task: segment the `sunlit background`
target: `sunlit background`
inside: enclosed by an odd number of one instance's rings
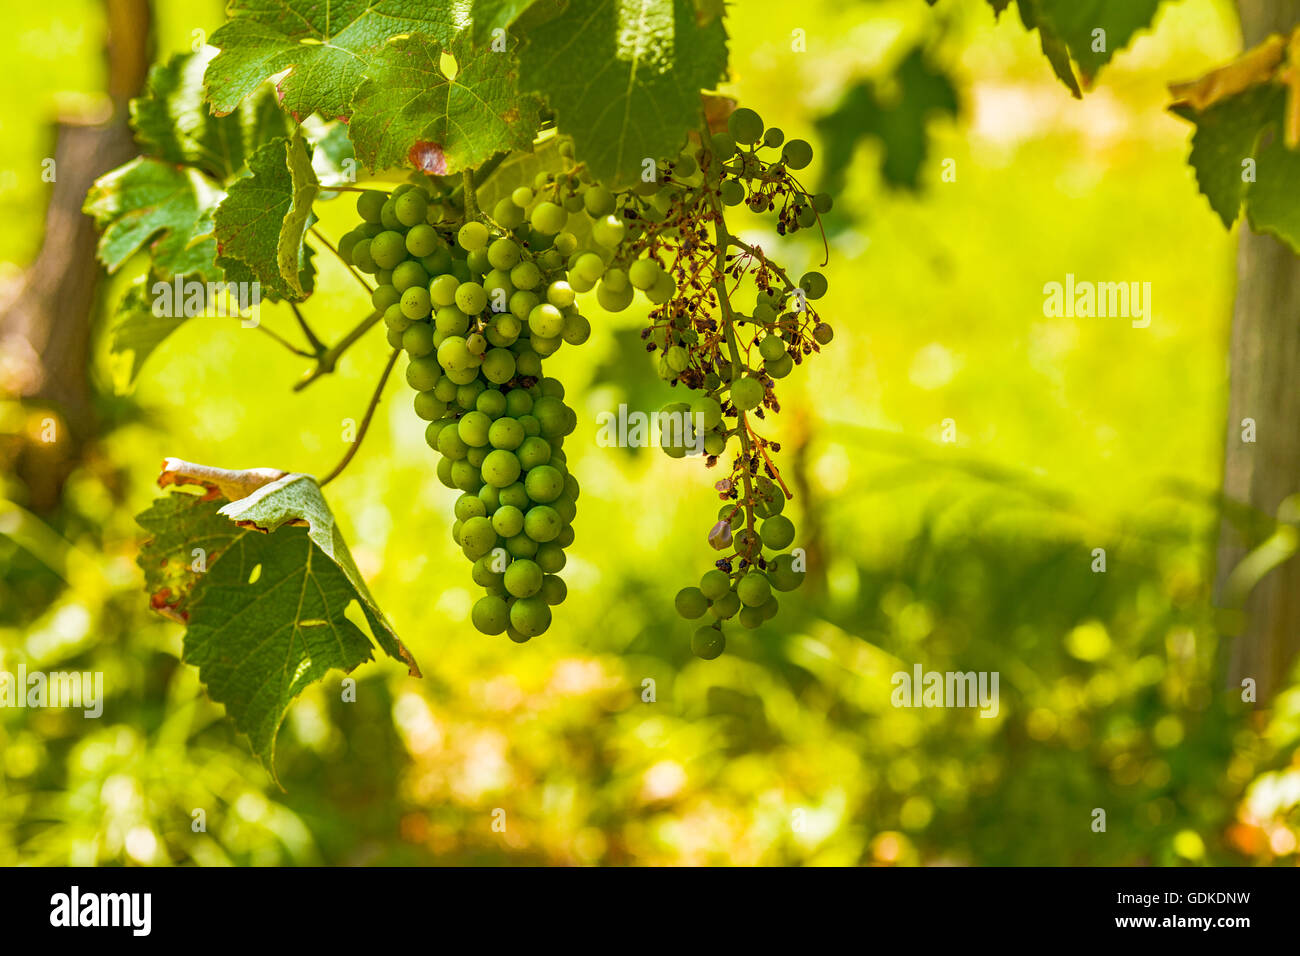
[[[580,419],[565,450],[584,487],[566,577],[570,594],[547,635],[522,646],[471,629],[469,567],[450,538],[454,494],[440,484],[404,386],[394,382],[358,458],[327,491],[360,567],[426,676],[416,681],[388,660],[361,668],[356,703],[342,703],[337,671],[294,705],[279,737],[277,788],[179,658],[182,629],[150,614],[134,560],[140,534],[131,517],[149,504],[162,457],[324,474],[344,452],[343,419],[358,419],[389,350],[376,330],[328,378],[294,394],[304,361],[230,320],[191,320],[153,355],[134,393],[117,397],[106,346],[96,366],[106,428],[56,516],[32,516],[7,475],[0,487],[0,670],[103,670],[108,697],[100,720],[58,710],[0,710],[0,864],[1120,864],[1295,863],[1300,816],[1300,692],[1284,693],[1268,719],[1253,718],[1228,690],[1209,597],[1224,420],[1234,244],[1202,198],[1185,161],[1190,126],[1167,113],[1167,81],[1196,77],[1241,48],[1230,4],[1205,0],[1171,3],[1079,103],[1052,77],[1032,35],[975,0],[787,3],[743,0],[731,6],[731,93],[791,135],[818,141],[814,124],[857,79],[884,75],[918,42],[954,76],[960,115],[933,121],[918,192],[889,188],[874,145],[858,148],[828,225],[830,291],[820,310],[837,331],[833,345],[781,383],[783,413],[773,419],[801,543],[814,559],[807,586],[757,632],[730,628],[724,657],[697,661],[671,598],[710,565],[715,476],[698,462],[596,445],[597,414],[621,403],[649,410],[674,397],[634,341],[645,310],[606,317],[589,301],[593,338],[550,361]],[[38,247],[48,188],[38,177],[54,116],[102,112],[102,10],[89,1],[6,4],[0,81],[0,292],[9,295]],[[1152,283],[1153,322],[1043,317],[1043,285],[1065,278]],[[890,675],[923,668],[1000,673],[1000,712],[892,707]],[[341,334],[368,308],[350,276],[329,266],[304,309],[318,330]],[[159,0],[158,57],[182,51],[221,22],[220,4]],[[821,236],[751,233],[796,273],[823,261]],[[327,236],[350,228],[351,203],[319,207]],[[23,411],[0,402],[0,433],[23,429]],[[268,306],[267,325],[291,334],[289,313]],[[790,50],[794,29],[806,30],[806,52]],[[1106,550],[1106,573],[1092,572],[1095,548]]]

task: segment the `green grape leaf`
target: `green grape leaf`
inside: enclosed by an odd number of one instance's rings
[[[726,33],[720,20],[698,27],[693,0],[572,0],[562,15],[531,28],[520,56],[520,86],[541,93],[555,113],[560,130],[574,137],[578,158],[587,164],[594,176],[614,188],[638,177],[644,160],[672,156],[683,145],[688,131],[700,125],[700,90],[713,87],[725,74],[727,62]]]
[[[347,124],[343,123],[330,124],[327,132],[313,143],[312,163],[323,189],[328,189],[328,185],[337,185],[356,182],[356,157]],[[340,193],[330,193],[331,199]]]
[[[1127,46],[1137,32],[1150,27],[1162,0],[1016,0],[1023,25],[1028,31],[1039,31],[1041,47],[1054,72],[1076,97],[1082,96],[1081,87],[1070,59],[1076,62],[1085,84],[1090,83],[1100,68],[1110,62],[1115,53]],[[1000,14],[1010,0],[989,0],[996,14]]]
[[[370,637],[346,613],[355,601],[374,640],[390,656],[406,663],[412,676],[420,676],[418,666],[376,604],[359,573],[314,478],[267,469],[229,471],[167,459],[160,485],[199,485],[207,494],[171,494],[158,499],[136,519],[149,536],[138,557],[153,608],[186,625],[182,659],[196,667],[212,699],[222,705],[274,778],[275,740],[287,709],[304,688],[335,668],[348,672],[373,657]]]
[[[957,93],[949,77],[929,63],[918,47],[903,59],[893,77],[894,96],[887,98],[873,82],[858,83],[848,90],[834,110],[816,120],[816,126],[824,142],[824,190],[834,193],[841,191],[857,145],[864,137],[878,140],[882,148],[882,176],[893,187],[916,189],[928,149],[927,124],[933,117],[943,115],[956,116],[958,109]]]
[[[227,266],[228,278],[231,271],[228,260],[237,260],[243,263],[263,286],[273,294],[289,299],[302,299],[307,293],[301,274],[305,264],[304,236],[311,222],[311,204],[321,187],[312,166],[309,148],[299,129],[292,138],[273,141],[259,148],[249,160],[249,175],[234,182],[215,213],[214,220],[219,260]]]
[[[498,151],[527,148],[538,129],[540,102],[532,95],[521,95],[516,88],[515,64],[511,55],[486,49],[475,51],[463,36],[444,46],[425,36],[413,36],[390,43],[374,57],[369,75],[356,92],[350,131],[359,158],[372,170],[406,165],[437,176],[477,166]]]
[[[97,179],[88,193],[82,210],[94,218],[102,232],[97,249],[98,258],[110,273],[118,271],[131,256],[148,244],[154,270],[164,279],[192,273],[216,280],[222,277],[214,262],[215,244],[204,239],[203,212],[219,198],[221,192],[195,170],[147,157],[138,157]]]
[[[156,64],[150,70],[144,94],[130,101],[131,122],[143,152],[175,164],[194,166],[219,182],[227,182],[239,173],[252,151],[266,141],[291,134],[290,123],[276,103],[274,90],[264,85],[235,112],[225,116],[213,116],[204,105],[202,97],[203,73],[216,51],[206,47],[203,53],[178,54],[165,63]]]
[[[157,280],[155,276],[145,275],[136,280],[128,289],[117,307],[110,337],[110,353],[120,361],[113,374],[114,390],[119,394],[125,393],[136,379],[145,361],[158,346],[188,318],[182,309],[174,315],[157,315],[152,306],[152,292]]]
[[[1199,188],[1226,227],[1230,227],[1237,217],[1247,193],[1248,184],[1243,167],[1243,160],[1256,157],[1256,148],[1265,127],[1281,120],[1285,91],[1280,87],[1269,84],[1252,87],[1227,99],[1218,101],[1200,113],[1187,104],[1175,105],[1172,112],[1196,124],[1188,160],[1195,172]]]
[[[353,94],[366,74],[371,55],[395,35],[420,34],[448,43],[458,30],[457,13],[451,4],[424,2],[420,0],[271,0],[232,0],[228,8],[230,19],[213,34],[210,43],[222,50],[207,67],[205,85],[207,99],[216,115],[229,114],[268,77],[289,70],[278,86],[282,108],[300,122],[314,112],[329,120],[349,116]]]
[[[1300,151],[1286,146],[1281,130],[1277,129],[1271,139],[1258,152],[1255,182],[1248,184],[1246,192],[1246,211],[1251,228],[1257,232],[1273,234],[1300,254],[1300,192],[1296,189],[1300,180]]]
[[[525,25],[530,25],[559,12],[563,6],[562,0],[472,0],[470,17],[473,42],[475,46],[488,46],[493,40],[493,31],[500,29],[508,32],[522,17]]]

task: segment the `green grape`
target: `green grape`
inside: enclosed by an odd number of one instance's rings
[[[446,487],[454,489],[456,486],[451,476],[451,472],[454,462],[450,459],[445,457],[440,459],[436,467],[436,475],[439,481]]]
[[[718,569],[711,569],[702,576],[699,585],[699,589],[709,601],[715,601],[719,599],[730,591],[730,578],[726,573]]]
[[[525,514],[525,535],[540,544],[553,540],[558,535],[563,523],[555,509],[547,505],[539,504],[527,510]]]
[[[723,416],[721,405],[713,398],[706,395],[701,395],[692,400],[689,407],[692,416],[701,418],[705,429],[712,429],[721,424]]]
[[[591,332],[590,322],[583,316],[577,313],[565,316],[562,337],[563,341],[572,345],[581,345],[589,339]]]
[[[514,204],[522,209],[527,207],[534,200],[534,191],[526,186],[521,186],[514,189],[511,194],[510,199]]]
[[[615,199],[612,193],[603,186],[597,184],[588,188],[584,194],[583,200],[586,211],[594,219],[603,217],[613,212],[615,203]]]
[[[793,542],[795,535],[795,527],[788,517],[781,514],[777,514],[764,520],[760,529],[760,535],[764,545],[772,550],[779,551],[787,547]]]
[[[820,273],[814,271],[806,273],[801,277],[799,285],[809,299],[820,299],[827,291],[827,282],[824,276]]]
[[[457,241],[462,249],[471,252],[484,249],[489,239],[489,231],[486,225],[477,221],[471,221],[464,224],[457,233]]]
[[[430,354],[434,350],[433,341],[433,329],[428,323],[416,322],[408,327],[402,334],[402,347],[411,357],[416,358]]]
[[[397,341],[400,345],[401,338],[400,334],[410,327],[412,320],[406,317],[401,310],[400,302],[385,308],[383,319],[388,329],[398,333]]]
[[[414,286],[406,290],[401,296],[400,307],[403,315],[412,320],[420,320],[426,318],[430,315],[431,304],[427,290],[422,286]]]
[[[517,599],[510,607],[510,622],[517,631],[527,639],[542,634],[549,628],[552,618],[550,608],[544,599],[538,596]]]
[[[773,335],[769,335],[764,337],[759,346],[759,353],[765,360],[774,361],[786,355],[786,346],[779,336]]]
[[[414,287],[420,287],[423,293],[428,294],[427,285],[430,281],[427,273],[419,261],[405,260],[394,269],[391,281],[394,288],[399,292],[403,293]]]
[[[458,434],[468,447],[479,447],[488,445],[488,432],[492,423],[490,418],[483,412],[475,410],[467,412],[458,422]]]
[[[763,134],[763,122],[758,113],[751,109],[741,107],[733,111],[728,120],[728,132],[737,143],[748,145],[757,143]]]
[[[588,252],[582,254],[574,263],[570,272],[594,283],[603,276],[605,269],[605,264],[602,258],[594,253]]]
[[[575,294],[570,284],[563,280],[557,280],[549,285],[546,295],[548,303],[556,308],[563,309],[573,305],[575,300]]]
[[[506,393],[507,403],[507,414],[516,419],[531,412],[533,407],[533,398],[526,390],[516,389]]]
[[[565,394],[565,389],[563,384],[559,379],[552,377],[545,377],[538,380],[534,387],[537,395],[540,397],[552,397],[562,399]]]
[[[493,527],[500,536],[507,539],[522,533],[524,522],[524,513],[518,508],[511,505],[499,506],[492,516]]]
[[[725,649],[725,638],[721,629],[714,625],[706,625],[697,629],[692,636],[691,644],[692,652],[698,657],[704,660],[713,660],[720,656]]]
[[[704,450],[707,455],[714,456],[719,456],[724,453],[726,446],[726,436],[717,432],[708,432],[704,438]]]
[[[438,308],[434,317],[434,327],[446,336],[464,336],[469,327],[469,317],[454,305],[446,305]]]
[[[486,507],[483,501],[473,494],[463,493],[457,500],[454,506],[454,512],[455,518],[463,522],[475,517],[486,516]]]
[[[789,354],[784,354],[777,359],[765,361],[764,368],[768,375],[775,379],[783,378],[789,375],[794,366],[793,360]]]
[[[482,466],[482,476],[487,483],[499,488],[506,488],[517,481],[521,472],[521,468],[519,460],[515,453],[504,449],[494,449],[487,454]]]
[[[467,315],[476,315],[484,310],[487,303],[487,294],[483,286],[475,282],[464,282],[459,285],[455,294],[455,303],[458,308]]]
[[[384,311],[390,306],[399,302],[401,296],[397,289],[390,284],[380,284],[374,290],[371,297],[372,306],[378,311]]]
[[[779,603],[775,596],[772,596],[767,602],[760,607],[761,612],[765,621],[773,618],[779,612]]]
[[[558,398],[552,395],[544,395],[535,400],[532,414],[538,420],[542,436],[548,438],[560,437],[571,433],[576,423],[576,417],[568,407]]]
[[[450,336],[442,342],[437,351],[438,359],[443,368],[449,371],[467,369],[476,365],[475,358],[468,350],[465,339],[459,336]]]
[[[482,373],[487,380],[495,384],[501,384],[507,382],[514,376],[516,368],[516,358],[508,349],[498,347],[490,350],[484,355],[482,366]]]
[[[462,409],[469,411],[475,408],[478,394],[485,386],[476,378],[458,385],[456,402]]]
[[[631,304],[634,296],[634,291],[629,284],[621,291],[613,291],[607,282],[601,281],[597,287],[597,301],[600,306],[607,311],[613,313],[621,312]]]
[[[479,469],[466,459],[453,463],[452,470],[452,477],[455,487],[463,491],[477,491],[481,484],[482,480]]]
[[[786,500],[785,495],[774,482],[764,476],[759,476],[756,480],[754,488],[754,509],[757,516],[761,518],[769,518],[779,513],[783,510]]]
[[[816,211],[809,206],[805,206],[799,209],[796,218],[798,225],[804,228],[810,228],[816,224],[817,220],[817,216]]]
[[[528,327],[534,335],[545,337],[552,337],[557,336],[563,331],[564,317],[560,310],[550,303],[542,303],[533,308],[528,317]]]
[[[724,204],[728,206],[737,206],[745,201],[746,193],[744,186],[738,181],[733,179],[725,179],[719,186],[719,194]]]
[[[524,261],[518,263],[511,268],[509,275],[510,281],[515,288],[521,290],[533,290],[541,283],[541,274],[536,264],[530,261]]]
[[[564,481],[563,477],[557,469],[549,465],[542,465],[530,469],[525,476],[524,482],[529,498],[535,502],[546,504],[554,501],[563,493]]]
[[[498,537],[492,526],[490,519],[485,516],[478,516],[466,520],[461,529],[460,542],[463,550],[471,560],[475,560],[489,553],[497,545]],[[453,467],[453,472],[461,465],[466,463],[458,462]]]
[[[527,414],[519,417],[518,421],[528,437],[536,437],[540,435],[540,424],[534,416]]]
[[[368,190],[359,194],[356,205],[356,211],[363,220],[370,223],[379,223],[382,208],[388,197],[383,192]]]
[[[496,203],[493,208],[492,217],[503,227],[507,229],[514,229],[523,224],[525,220],[525,215],[522,209],[508,198],[503,198]]]
[[[711,152],[719,159],[725,161],[735,155],[737,150],[736,142],[728,132],[720,132],[712,135],[710,142]]]
[[[489,484],[485,483],[479,490],[478,495],[485,504],[488,516],[494,515],[497,510],[501,507],[499,497],[499,490]]]
[[[514,240],[508,237],[502,237],[493,241],[488,248],[488,259],[494,269],[509,271],[520,262],[520,247]]]
[[[521,534],[507,540],[506,549],[511,556],[517,558],[532,558],[538,550],[538,544],[525,534]]]
[[[761,548],[761,540],[760,535],[747,529],[739,532],[735,535],[733,543],[737,554],[743,557],[753,558]]]
[[[764,618],[764,613],[759,607],[742,607],[737,617],[738,622],[747,629],[755,629],[763,624]]]
[[[675,605],[679,614],[686,619],[695,619],[700,617],[708,610],[708,600],[699,588],[693,587],[687,587],[680,590],[675,597]]]
[[[654,287],[663,273],[663,269],[658,262],[651,258],[643,258],[633,262],[628,271],[628,277],[631,285],[640,290],[646,291]]]
[[[525,438],[523,429],[517,420],[511,417],[502,417],[493,422],[489,432],[489,442],[494,448],[512,451],[520,447]]]
[[[531,222],[534,228],[543,235],[552,236],[558,233],[564,226],[567,219],[567,214],[561,206],[549,201],[543,201],[534,208],[531,214]]]
[[[527,470],[532,470],[546,464],[550,461],[552,450],[549,442],[539,436],[527,436],[518,447],[517,454],[522,467]],[[521,419],[520,424],[522,429],[523,424]]]
[[[593,240],[606,248],[615,249],[621,244],[626,234],[626,225],[621,219],[614,215],[607,215],[594,221],[591,230]]]
[[[758,607],[765,603],[771,596],[770,584],[763,575],[755,571],[750,571],[741,578],[736,587],[736,595],[742,604],[749,607]]]
[[[447,403],[437,398],[436,393],[430,389],[418,392],[413,400],[414,409],[418,417],[426,421],[432,421],[440,418],[446,414]]]
[[[555,574],[564,568],[567,562],[567,558],[562,547],[553,541],[539,545],[535,560],[545,573]]]
[[[763,137],[763,145],[770,148],[780,147],[783,143],[785,138],[783,130],[778,127],[770,127],[766,131]]]
[[[431,281],[429,288],[431,301],[440,308],[454,305],[456,301],[456,293],[461,281],[451,274],[443,274]]]
[[[813,330],[813,337],[819,344],[824,345],[828,344],[832,341],[834,334],[833,328],[829,324],[823,323],[818,323]]]
[[[782,154],[783,161],[789,168],[798,170],[807,167],[813,158],[813,151],[811,146],[807,141],[800,139],[794,139],[785,143]]]
[[[403,234],[392,230],[388,230],[381,233],[370,241],[369,248],[370,256],[376,266],[382,269],[394,269],[406,256],[405,238]]]
[[[741,604],[740,600],[735,591],[728,590],[725,594],[713,601],[709,608],[709,613],[719,620],[727,619],[733,616],[739,611]]]
[[[437,382],[442,373],[441,369],[433,356],[428,355],[411,360],[406,371],[406,378],[409,385],[420,392],[431,390]]]
[[[423,191],[416,188],[402,193],[394,200],[394,213],[399,222],[406,227],[414,227],[425,222],[428,206],[427,199]]]
[[[567,586],[563,579],[554,574],[546,574],[543,579],[543,583],[539,594],[548,606],[555,606],[563,603],[567,596]]]
[[[438,438],[442,430],[449,424],[449,420],[445,419],[430,421],[426,429],[425,436],[426,442],[432,450],[437,450],[438,446]]]
[[[740,411],[748,411],[758,407],[763,401],[765,390],[763,386],[757,379],[747,376],[743,376],[733,381],[731,387],[731,400]]]
[[[487,595],[478,600],[471,610],[471,620],[475,628],[485,635],[494,636],[504,632],[510,619],[510,609],[505,600],[499,596]]]
[[[468,451],[468,447],[460,437],[458,427],[448,427],[441,430],[437,438],[437,448],[440,453],[453,461],[464,459]]]
[[[466,461],[480,471],[480,477],[482,466],[490,449],[481,446],[471,447],[467,450]]]
[[[358,231],[354,230],[343,235],[340,239],[337,247],[340,255],[344,262],[352,263],[352,252],[355,245],[365,236]]]
[[[607,270],[603,279],[603,285],[613,292],[622,292],[628,289],[630,285],[627,272],[620,268],[612,267]]]
[[[504,581],[506,588],[513,597],[520,598],[527,598],[537,593],[541,588],[543,576],[543,571],[533,560],[521,559],[513,562],[506,568]]]
[[[679,373],[685,370],[689,361],[689,354],[686,349],[680,346],[672,346],[665,355],[665,359],[669,368],[674,372]]]

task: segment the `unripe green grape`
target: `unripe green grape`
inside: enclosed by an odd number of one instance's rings
[[[451,274],[445,274],[437,277],[430,282],[429,289],[431,300],[436,306],[443,307],[454,305],[456,300],[456,293],[461,281],[457,277]]]
[[[761,518],[768,518],[781,513],[785,505],[786,499],[784,494],[774,482],[764,476],[759,476],[756,480],[754,488],[754,506],[755,514]]]
[[[371,258],[376,266],[381,269],[394,269],[406,256],[405,238],[403,234],[395,231],[386,230],[370,241],[369,250]]]
[[[466,459],[468,463],[481,471],[483,465],[489,450],[487,447],[470,447],[467,452]]]
[[[506,569],[504,581],[506,588],[513,597],[520,598],[527,598],[537,593],[542,584],[543,572],[539,566],[532,560],[525,559],[512,562]]]
[[[483,501],[474,494],[463,493],[457,499],[453,508],[456,520],[466,521],[473,517],[486,516],[486,507]]]
[[[520,351],[516,356],[517,373],[522,376],[535,377],[541,375],[541,359],[536,353],[530,349],[526,351]]]
[[[700,617],[708,610],[708,600],[700,589],[696,587],[685,587],[678,592],[675,598],[675,607],[679,614],[686,619],[695,619]]]
[[[834,336],[833,327],[825,323],[818,323],[813,330],[813,337],[819,344],[824,345],[829,344],[832,340]]]
[[[352,259],[352,251],[356,243],[364,238],[364,234],[357,230],[347,232],[340,238],[337,247],[340,255],[344,262],[351,263]]]
[[[446,418],[432,421],[426,428],[425,435],[426,444],[432,449],[438,451],[438,438],[441,432],[450,424],[451,420]]]
[[[510,538],[522,533],[524,520],[524,514],[519,508],[509,505],[498,507],[492,516],[493,527],[502,538]]]
[[[400,344],[401,338],[400,334],[410,327],[413,321],[402,312],[400,302],[385,308],[383,320],[388,329],[398,333],[398,343]]]
[[[801,277],[799,285],[809,299],[820,299],[827,291],[827,282],[824,276],[819,272],[811,271]]]
[[[499,490],[493,486],[485,483],[480,489],[478,493],[479,498],[484,502],[489,516],[493,516],[500,507],[499,494]]]
[[[458,432],[463,442],[470,447],[479,447],[488,445],[488,434],[492,421],[485,413],[475,410],[461,417],[458,423]]]
[[[561,518],[554,508],[543,504],[539,504],[527,510],[525,514],[525,534],[531,539],[541,544],[554,539],[559,533],[563,525]]]
[[[375,272],[375,277],[377,286],[387,286],[392,285],[393,270],[389,269],[383,269]]]
[[[758,407],[762,403],[765,393],[763,385],[756,379],[749,376],[743,376],[733,381],[731,387],[731,399],[734,405],[741,411],[748,411]]]
[[[454,521],[451,527],[450,532],[452,540],[458,545],[460,544],[464,522],[458,519]]]
[[[540,233],[547,236],[553,236],[562,230],[567,219],[567,214],[562,207],[553,202],[543,201],[533,208],[530,219],[532,226]]]
[[[484,249],[489,239],[489,231],[486,225],[477,221],[471,221],[464,224],[457,233],[457,241],[462,249],[471,252]]]
[[[520,248],[517,242],[508,237],[500,237],[492,242],[488,249],[488,258],[493,268],[508,271],[520,262]]]
[[[508,303],[510,314],[522,322],[526,321],[532,309],[536,307],[541,301],[539,297],[535,292],[528,290],[519,290],[512,295]]]
[[[512,267],[509,274],[510,282],[516,289],[525,290],[535,289],[541,283],[541,274],[536,264],[530,261],[521,261]]]
[[[522,427],[514,417],[502,417],[494,421],[489,431],[489,443],[495,448],[513,451],[519,447],[524,440],[525,436]]]
[[[528,315],[528,326],[533,335],[549,338],[560,335],[564,325],[564,317],[558,308],[549,303],[538,304]]]
[[[438,399],[435,393],[431,388],[417,393],[413,401],[414,409],[418,417],[426,421],[432,421],[446,415],[447,403]]]
[[[536,437],[540,435],[540,425],[535,417],[530,414],[526,414],[518,418],[519,423],[524,430],[527,437]]]
[[[518,481],[500,490],[499,499],[502,506],[510,505],[526,512],[531,503],[522,483]]]
[[[611,214],[595,220],[592,226],[591,233],[594,241],[610,249],[615,249],[620,245],[627,232],[627,228],[624,222],[616,216]]]
[[[590,322],[583,316],[579,314],[574,314],[565,316],[562,334],[563,341],[572,345],[581,345],[589,339],[591,332]]]
[[[598,254],[587,252],[581,255],[574,263],[570,272],[576,274],[586,280],[594,282],[602,277],[606,268],[605,263]]]
[[[484,387],[483,383],[478,380],[476,375],[468,381],[458,384],[456,402],[462,409],[469,411],[475,408],[477,397]]]
[[[504,598],[506,593],[503,582],[503,574],[496,570],[498,557],[494,552],[490,552],[474,561],[471,567],[471,579],[478,585],[488,590],[490,594]]]
[[[548,286],[546,295],[548,303],[557,308],[563,309],[573,305],[575,300],[575,295],[574,291],[568,282],[563,280],[558,280],[553,282]]]
[[[728,206],[736,206],[745,201],[746,193],[744,186],[738,181],[733,179],[726,179],[719,185],[719,194],[724,204]]]
[[[623,311],[633,302],[634,291],[629,284],[621,291],[612,290],[607,282],[601,281],[597,287],[597,301],[601,308],[609,312],[614,313]]]
[[[773,335],[767,335],[760,343],[759,348],[759,352],[763,359],[771,361],[776,360],[786,355],[786,346],[779,336]]]
[[[394,202],[394,213],[399,222],[406,227],[414,227],[425,222],[428,205],[427,199],[422,190],[413,189],[398,196]]]
[[[555,236],[553,250],[562,257],[568,257],[577,249],[579,241],[577,237],[574,233],[567,231],[562,231]],[[558,268],[561,263],[556,263],[550,266],[552,268]]]
[[[520,186],[513,190],[510,197],[511,202],[522,209],[528,206],[533,200],[535,195],[533,190],[526,186]]]
[[[433,352],[433,329],[428,323],[416,322],[406,329],[402,335],[402,347],[413,359],[428,355]]]
[[[403,315],[412,320],[420,320],[429,316],[431,305],[427,290],[421,285],[408,288],[401,296],[400,305]]]
[[[829,212],[833,205],[833,199],[829,193],[820,193],[814,195],[811,200],[811,205],[818,213],[825,214]]]
[[[505,600],[499,596],[487,595],[478,600],[474,605],[471,611],[471,620],[476,629],[487,636],[495,636],[504,633],[510,618],[510,609]]]
[[[749,607],[758,607],[765,603],[771,596],[771,591],[769,583],[763,575],[756,571],[750,571],[741,578],[736,587],[736,594],[742,604]]]
[[[557,469],[549,465],[543,465],[529,469],[524,478],[525,489],[532,501],[544,504],[554,502],[563,492],[564,482],[563,477]]]
[[[444,457],[438,461],[436,468],[436,476],[441,484],[448,488],[454,489],[456,487],[451,475],[451,470],[454,463],[451,459]]]
[[[769,620],[775,616],[779,609],[779,603],[775,596],[771,596],[768,601],[759,608],[764,621]]]
[[[553,541],[540,545],[535,559],[538,565],[548,574],[556,574],[565,567],[567,560],[563,547]]]
[[[700,579],[699,588],[706,598],[714,602],[730,591],[730,577],[724,572],[715,568],[706,572]]]
[[[549,628],[552,618],[550,608],[544,599],[538,596],[517,599],[510,607],[510,621],[513,626],[523,637],[530,638],[542,634]]]
[[[583,197],[579,194],[574,194],[565,197],[562,201],[562,206],[566,212],[571,214],[580,212],[584,210]]]
[[[738,622],[743,627],[747,629],[755,629],[763,624],[764,618],[763,611],[757,607],[752,607],[746,606],[742,607],[737,617]]]
[[[449,373],[453,370],[463,370],[475,366],[474,358],[468,349],[464,338],[459,336],[451,336],[442,342],[437,351],[439,362]]]
[[[538,420],[542,436],[546,438],[557,438],[571,433],[576,424],[576,417],[556,396],[546,395],[536,398],[532,414]]]
[[[762,545],[761,539],[758,533],[743,529],[734,536],[733,545],[738,556],[752,559],[757,556],[761,549]]]
[[[482,312],[487,303],[487,294],[483,286],[476,282],[464,282],[458,286],[455,296],[455,304],[463,312],[471,316]]]
[[[414,287],[420,287],[427,297],[428,292],[427,288],[430,278],[426,271],[418,261],[410,260],[404,260],[393,270],[392,285],[401,294]]]
[[[522,467],[527,470],[532,470],[549,463],[552,453],[550,443],[538,436],[529,436],[524,438],[518,447],[517,454]],[[531,416],[525,416],[518,421],[522,429],[524,418],[531,418]]]
[[[359,194],[356,203],[356,210],[359,216],[368,223],[379,223],[382,208],[388,197],[383,192],[368,190]]]
[[[770,148],[780,147],[783,143],[785,138],[783,130],[778,127],[770,127],[765,132],[763,138],[763,145]]]
[[[768,375],[775,379],[783,378],[789,375],[793,368],[793,360],[789,354],[784,354],[776,360],[767,360],[764,364],[764,368]]]
[[[583,197],[584,206],[588,214],[594,219],[603,217],[613,212],[615,203],[615,198],[611,192],[603,186],[597,184],[588,188]]]
[[[482,363],[482,373],[487,380],[495,384],[501,384],[507,382],[514,376],[516,368],[516,362],[514,354],[507,349],[498,347],[487,352]]]
[[[672,299],[676,291],[676,281],[665,271],[654,286],[645,294],[652,304],[661,305]]]
[[[506,404],[505,396],[500,390],[492,388],[485,388],[476,398],[475,409],[487,415],[495,425],[495,420],[505,414]]]
[[[508,198],[503,198],[494,205],[491,217],[505,229],[514,229],[523,224],[525,217],[523,210]]]
[[[689,363],[689,354],[686,349],[680,346],[672,346],[665,355],[665,359],[670,369],[677,373],[684,371]]]
[[[758,113],[751,109],[742,107],[734,110],[728,118],[728,132],[737,143],[747,145],[757,143],[763,134],[763,122]]]
[[[785,143],[782,153],[783,160],[789,168],[797,170],[802,169],[809,165],[813,157],[813,151],[811,146],[807,141],[800,139],[795,139]]]
[[[478,467],[467,460],[461,460],[453,463],[451,473],[454,486],[463,491],[476,492],[482,482]],[[481,554],[471,554],[467,552],[467,556],[473,560]],[[463,537],[461,543],[464,547]]]
[[[537,397],[551,397],[562,399],[565,395],[565,389],[563,383],[557,378],[548,376],[538,380],[534,387],[535,393]]]
[[[474,356],[482,357],[487,350],[487,343],[485,338],[481,333],[475,332],[466,337],[466,348]]]
[[[698,170],[698,165],[694,157],[688,153],[682,153],[674,163],[674,174],[676,178],[684,180],[690,179]]]
[[[482,476],[487,483],[499,488],[508,487],[518,480],[521,472],[520,462],[515,453],[504,449],[495,449],[489,452],[482,466]]]
[[[796,216],[796,220],[799,226],[805,228],[811,228],[817,223],[817,216],[816,211],[809,206],[805,206],[800,208]]]
[[[533,398],[525,389],[515,389],[506,393],[507,405],[507,414],[516,419],[531,412],[533,405]]]
[[[507,540],[506,545],[507,551],[513,558],[530,559],[536,555],[539,545],[525,534],[521,533]]]
[[[567,597],[567,586],[563,580],[554,573],[544,575],[542,587],[538,595],[550,606],[556,606],[562,603]]]
[[[449,273],[452,268],[453,262],[450,250],[440,243],[440,246],[432,253],[421,258],[421,263],[429,275],[436,277]]]
[[[468,331],[469,323],[469,317],[454,305],[439,307],[434,317],[434,327],[445,336],[463,336]]]
[[[401,294],[392,284],[380,284],[373,290],[371,297],[371,302],[374,309],[381,312],[385,310],[390,306],[400,301]]]
[[[725,638],[720,628],[713,625],[706,625],[697,629],[692,636],[691,643],[692,652],[698,657],[704,660],[713,660],[720,656],[725,649]]]
[[[468,555],[472,555],[471,560],[475,560],[487,554],[496,546],[498,537],[492,526],[490,519],[485,516],[479,516],[468,519],[463,523],[460,534],[460,544]],[[453,473],[464,462],[458,462],[453,468]]]
[[[725,452],[727,440],[725,434],[715,431],[707,433],[704,437],[703,446],[706,455],[713,456],[719,456]]]
[[[735,615],[741,607],[740,599],[734,591],[729,590],[724,594],[713,601],[709,608],[709,612],[716,620],[725,620]]]
[[[760,528],[760,534],[764,545],[768,548],[775,551],[783,550],[793,542],[795,535],[795,527],[788,517],[782,514],[777,514],[764,520]]]
[[[658,262],[651,258],[641,258],[632,263],[628,271],[628,278],[632,286],[643,291],[647,291],[655,286],[664,271]]]

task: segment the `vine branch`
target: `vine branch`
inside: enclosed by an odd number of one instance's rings
[[[339,475],[356,455],[367,432],[382,395],[383,390],[400,353],[401,348],[394,348],[390,355],[370,400],[355,440],[340,461],[318,484],[323,487]]]

